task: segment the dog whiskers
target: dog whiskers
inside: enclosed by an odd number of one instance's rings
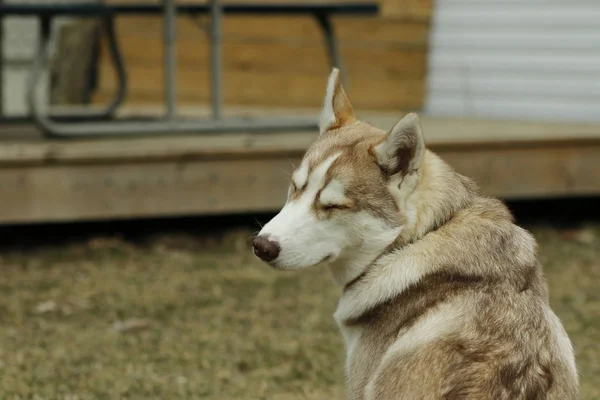
[[[292,162],[290,158],[288,157],[286,157],[286,158],[291,165],[292,165],[293,169],[296,169],[296,165],[293,163]]]
[[[277,168],[284,172],[286,175],[291,176],[291,173],[283,168],[278,166],[277,167]]]

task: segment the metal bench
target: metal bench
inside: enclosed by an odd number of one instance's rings
[[[174,0],[163,0],[163,4],[113,4],[72,2],[59,4],[37,3],[14,4],[10,3],[0,3],[0,16],[33,16],[38,18],[40,25],[40,36],[27,89],[27,99],[33,119],[47,135],[59,137],[72,137],[98,135],[153,134],[173,132],[191,132],[251,130],[314,129],[317,125],[316,118],[271,117],[267,118],[224,118],[222,114],[221,37],[221,19],[224,14],[269,15],[310,15],[316,19],[321,29],[332,66],[342,69],[340,54],[330,17],[338,14],[373,15],[378,14],[379,8],[376,2],[355,3],[323,2],[308,4],[283,1],[279,4],[252,3],[222,4],[217,0],[212,0],[207,4],[188,4],[176,5]],[[110,56],[118,76],[118,88],[112,101],[99,112],[83,111],[66,115],[46,114],[40,111],[35,94],[41,72],[48,65],[48,46],[53,18],[66,17],[93,17],[102,19],[108,41]],[[164,77],[166,114],[164,118],[147,121],[117,120],[111,118],[127,94],[127,77],[125,65],[117,43],[114,27],[114,18],[119,15],[153,15],[164,13],[164,37],[165,55],[164,59],[165,73]],[[175,45],[176,19],[178,14],[191,15],[210,14],[211,68],[211,98],[212,118],[207,120],[176,118],[176,66]]]

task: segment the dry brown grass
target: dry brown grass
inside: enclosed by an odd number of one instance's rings
[[[170,235],[139,243],[112,238],[97,238],[83,242],[20,251],[12,250],[0,252],[0,386],[3,398],[115,399],[120,398],[168,399],[181,398],[231,399],[343,399],[343,342],[332,318],[339,292],[332,284],[326,271],[317,269],[298,273],[274,272],[257,262],[249,250],[248,241],[251,231],[232,231],[218,239]],[[582,399],[600,399],[600,227],[590,227],[572,232],[538,227],[532,229],[540,241],[542,257],[551,289],[552,305],[564,322],[576,346],[581,378]]]

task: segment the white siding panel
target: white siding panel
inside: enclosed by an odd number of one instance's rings
[[[26,88],[27,76],[36,48],[39,32],[39,22],[37,18],[31,17],[16,17],[12,16],[3,18],[3,35],[2,48],[4,64],[1,79],[3,79],[3,96],[4,108],[3,112],[7,115],[25,115],[29,112],[26,103]],[[61,17],[54,20],[52,28],[49,51],[50,57],[54,54],[56,43],[56,37],[62,25],[70,21],[70,18]],[[7,3],[64,3],[72,0],[3,0]],[[44,79],[40,80],[39,98],[41,103],[45,103],[47,99],[47,86]],[[79,2],[96,0],[76,0]]]
[[[436,0],[431,34],[426,111],[434,114],[527,119],[542,119],[586,122],[591,121],[600,122],[600,1],[585,0]]]
[[[600,16],[600,10],[596,1],[533,1],[529,0],[513,1],[503,1],[499,0],[489,1],[467,0],[463,1],[445,0],[437,0],[434,18],[441,27],[471,25],[476,26],[484,24],[488,26],[538,26],[569,27],[577,25],[582,26],[588,25],[595,26]]]
[[[15,65],[9,64],[4,67],[3,73],[4,77],[3,94],[3,98],[5,102],[4,107],[4,113],[7,115],[26,115],[28,111],[24,89],[26,88],[29,70],[20,65]]]
[[[484,25],[497,27],[508,26],[529,26],[570,27],[575,25],[584,26],[596,26],[600,17],[600,10],[594,5],[588,5],[576,7],[571,7],[567,4],[558,6],[522,5],[499,5],[495,6],[459,8],[455,6],[449,9],[441,8],[439,20],[442,27],[463,26],[465,20],[476,26]]]
[[[451,68],[459,68],[471,71],[512,71],[517,72],[564,73],[566,78],[569,74],[595,74],[600,73],[600,53],[596,54],[585,52],[541,52],[501,51],[492,52],[487,50],[472,49],[462,51],[440,50],[430,55],[429,60],[431,67],[440,69]]]
[[[507,76],[469,74],[467,81],[455,76],[438,74],[429,81],[429,87],[432,93],[446,93],[453,94],[461,91],[466,95],[478,94],[497,97],[501,96],[538,98],[559,97],[563,100],[574,98],[580,98],[587,101],[600,101],[600,75],[593,81],[575,76],[558,80],[541,76],[523,77],[519,75]]]
[[[489,28],[484,31],[470,27],[472,29],[449,30],[443,35],[432,35],[430,44],[435,48],[439,48],[448,51],[454,51],[467,49],[492,51],[497,50],[532,51],[583,51],[600,52],[600,29],[585,29],[577,28],[560,31],[535,30],[519,28],[508,31],[501,28]]]
[[[8,60],[13,61],[32,60],[39,31],[39,25],[34,18],[20,17],[9,17],[4,19],[4,57]]]
[[[437,110],[435,115],[452,117],[458,115],[466,115],[486,118],[524,120],[537,120],[563,122],[580,122],[584,120],[589,120],[589,116],[597,113],[600,108],[600,102],[565,101],[557,98],[549,99],[522,99],[508,100],[475,96],[462,98],[436,93],[435,98],[431,103]]]

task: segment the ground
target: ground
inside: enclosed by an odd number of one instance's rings
[[[218,235],[162,233],[136,241],[110,234],[50,244],[3,249],[0,254],[0,385],[3,399],[108,399],[125,398],[164,399],[187,398],[222,399],[343,399],[343,341],[332,318],[339,292],[333,285],[326,270],[317,269],[300,272],[276,272],[257,262],[252,255],[249,245],[252,230],[237,227]],[[563,321],[575,345],[581,377],[581,399],[599,399],[600,393],[600,225],[592,224],[567,229],[538,225],[528,226],[539,240],[541,256],[550,288],[552,306]]]

